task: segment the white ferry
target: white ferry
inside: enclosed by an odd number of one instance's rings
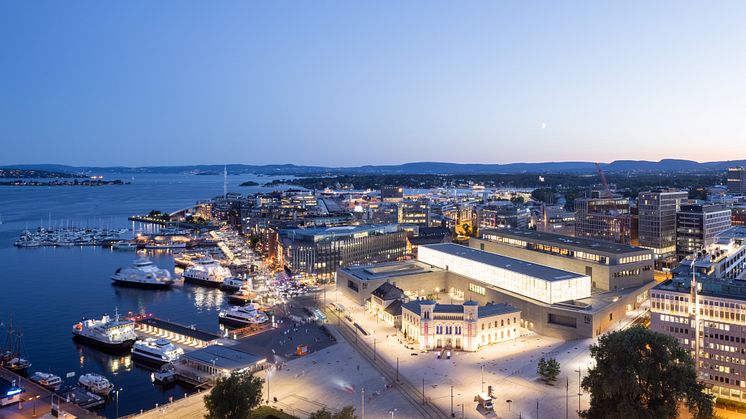
[[[218,287],[223,283],[224,279],[230,276],[231,274],[229,269],[221,266],[218,262],[211,258],[204,258],[194,261],[194,264],[186,269],[182,275],[185,282],[189,282],[201,285],[213,287]]]
[[[132,266],[125,268],[119,268],[111,278],[117,284],[121,285],[148,288],[169,288],[174,282],[169,271],[165,269],[158,268],[146,257],[142,257],[133,262]]]
[[[80,340],[105,349],[118,350],[129,350],[137,339],[134,321],[125,319],[125,320],[120,319],[118,313],[115,311],[115,318],[111,319],[109,315],[105,314],[101,320],[93,320],[87,319],[73,325],[72,332],[75,338]]]
[[[184,350],[170,342],[168,339],[160,338],[146,338],[148,339],[136,341],[132,348],[132,356],[144,360],[159,363],[168,363],[176,361],[184,354]]]

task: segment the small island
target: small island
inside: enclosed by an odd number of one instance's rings
[[[247,187],[259,186],[260,185],[256,182],[252,181],[246,181],[242,183],[238,186]]]

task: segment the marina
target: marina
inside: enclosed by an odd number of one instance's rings
[[[143,252],[157,266],[178,275],[174,262],[174,252],[198,252],[220,260],[222,253],[211,236],[204,236],[185,249],[144,249],[140,245],[112,248],[113,242],[136,243],[133,232],[159,233],[157,229],[127,220],[134,213],[147,213],[153,208],[186,208],[198,200],[221,192],[222,186],[207,177],[183,175],[140,175],[127,188],[105,187],[99,188],[0,188],[3,223],[0,227],[0,257],[9,262],[5,273],[7,277],[28,278],[34,286],[15,281],[7,281],[0,296],[0,345],[2,345],[12,316],[14,325],[22,326],[24,355],[32,364],[27,374],[42,372],[60,376],[63,382],[60,391],[65,392],[78,385],[78,376],[88,373],[102,374],[123,390],[119,396],[119,415],[126,415],[162,405],[196,391],[193,386],[178,382],[165,386],[154,383],[152,376],[157,370],[134,359],[131,353],[110,353],[92,345],[71,339],[71,325],[83,318],[98,319],[105,313],[114,314],[115,307],[122,313],[156,313],[159,319],[174,319],[186,329],[164,327],[163,333],[204,331],[205,342],[217,340],[222,334],[218,321],[218,310],[229,305],[230,292],[177,282],[169,290],[112,286],[111,276],[118,268],[130,266],[139,256],[134,251]],[[48,219],[51,208],[56,218],[70,219],[69,226],[100,226],[101,231],[124,232],[110,243],[99,241],[90,245],[18,247],[14,245],[28,225],[39,225],[39,219]],[[99,403],[90,397],[91,408],[96,407],[96,415],[111,417],[117,415],[116,403],[110,398]],[[38,407],[45,398],[48,412],[51,393],[45,390]],[[135,332],[143,337],[157,337],[138,330],[141,326],[138,322]],[[17,304],[17,301],[44,301],[37,305]],[[244,176],[229,179],[236,185],[248,178]],[[25,389],[41,387],[26,379]],[[84,393],[74,389],[76,400],[81,401]],[[173,231],[167,229],[162,236],[174,237]],[[85,410],[80,409],[75,416],[86,417]],[[15,377],[11,371],[1,368],[2,373]],[[177,339],[169,339],[182,346]],[[48,230],[60,230],[58,226]]]

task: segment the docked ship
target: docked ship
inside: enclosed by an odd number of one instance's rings
[[[264,313],[258,310],[256,303],[250,303],[245,306],[234,306],[226,310],[221,310],[219,313],[219,322],[228,325],[242,327],[252,325],[262,324],[268,321],[268,316]]]
[[[101,375],[92,373],[88,373],[80,376],[78,381],[81,386],[85,388],[94,393],[105,396],[109,395],[113,389],[113,384],[109,382],[107,378]]]
[[[243,288],[250,288],[251,281],[247,279],[238,277],[226,277],[220,286],[221,290],[234,292],[239,290]]]
[[[167,339],[163,338],[146,338],[148,339],[136,341],[132,348],[132,354],[133,358],[160,364],[173,362],[179,359],[184,353],[183,349],[175,345]]]
[[[218,288],[223,283],[224,279],[230,276],[231,274],[229,269],[221,266],[218,262],[211,258],[204,258],[194,261],[194,264],[186,269],[182,275],[185,282],[189,282],[201,285]]]
[[[120,351],[129,350],[137,339],[134,321],[126,319],[121,320],[116,312],[113,320],[109,315],[105,314],[101,320],[93,320],[87,319],[73,325],[72,332],[75,338],[92,345],[107,349]]]
[[[23,357],[22,334],[20,331],[16,333],[11,323],[8,328],[6,336],[5,345],[0,352],[0,366],[1,366],[17,374],[25,375],[28,368],[32,366],[31,362]]]
[[[62,387],[63,381],[59,376],[49,373],[39,372],[35,372],[29,379],[45,388],[50,390],[57,391]]]
[[[112,249],[115,250],[120,250],[125,251],[136,250],[138,246],[138,244],[134,242],[120,241],[113,244],[112,245]]]
[[[134,261],[132,266],[125,268],[119,268],[111,278],[116,284],[121,285],[145,288],[157,288],[162,289],[169,288],[174,282],[169,271],[165,269],[158,268],[146,257],[142,257]]]

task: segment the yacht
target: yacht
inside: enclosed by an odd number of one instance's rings
[[[30,377],[30,380],[35,382],[45,388],[50,390],[57,391],[62,387],[63,381],[59,376],[50,373],[36,372]]]
[[[182,275],[185,281],[193,283],[217,288],[221,285],[225,278],[231,275],[230,270],[221,266],[218,262],[211,258],[204,258],[194,261],[194,264],[186,269]]]
[[[113,250],[120,250],[125,251],[136,250],[138,246],[138,244],[134,242],[133,242],[120,241],[113,244],[112,247]]]
[[[101,375],[92,373],[88,373],[80,376],[78,381],[81,386],[99,395],[108,396],[114,387],[112,383],[109,382],[107,378]]]
[[[171,363],[166,363],[156,372],[150,375],[153,382],[163,385],[169,384],[175,382],[177,377],[176,378],[175,366]]]
[[[220,286],[221,289],[225,291],[237,291],[243,288],[249,288],[250,281],[246,279],[242,278],[234,277],[226,277]]]
[[[268,321],[267,315],[261,311],[257,310],[256,303],[250,303],[245,306],[240,307],[234,306],[226,310],[221,310],[219,313],[219,322],[228,325],[238,326],[240,327],[264,323]]]
[[[134,261],[133,265],[127,268],[119,268],[111,278],[116,284],[130,286],[146,288],[169,288],[174,282],[169,271],[164,269],[161,269],[156,266],[146,257],[142,257]]]
[[[134,321],[126,319],[124,320],[120,319],[116,311],[114,320],[108,315],[104,315],[101,320],[93,320],[87,319],[73,325],[72,332],[75,338],[80,340],[105,349],[118,350],[129,350],[137,339]]]
[[[148,339],[136,341],[132,349],[132,356],[143,360],[161,363],[168,363],[176,361],[184,354],[184,350],[170,342],[168,339],[162,338],[146,338]]]

